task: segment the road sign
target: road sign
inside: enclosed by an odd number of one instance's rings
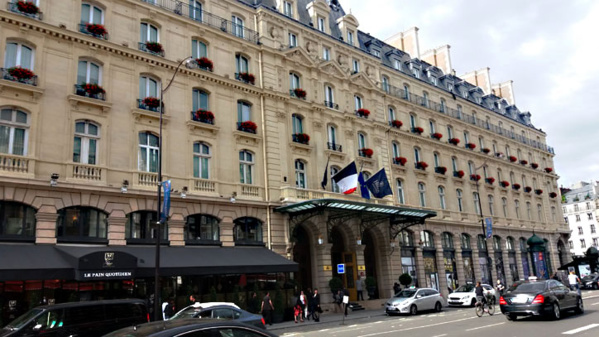
[[[345,274],[345,264],[338,264],[337,267],[337,273],[340,274]]]
[[[486,236],[487,238],[491,238],[492,236],[492,218],[485,218],[486,232]]]

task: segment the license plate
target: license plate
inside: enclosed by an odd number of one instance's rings
[[[525,303],[527,302],[528,298],[526,297],[514,297],[516,298],[512,298],[511,302],[514,303],[520,304]]]

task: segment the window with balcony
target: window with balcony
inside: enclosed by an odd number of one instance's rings
[[[232,20],[231,18],[233,35],[238,36],[236,37],[244,38],[244,21],[242,18],[235,15],[232,15]]]
[[[192,106],[193,120],[212,124],[214,117],[212,113],[209,113],[209,93],[201,89],[192,89]]]
[[[398,143],[394,141],[391,143],[392,151],[393,158],[396,158],[401,156],[400,148],[399,143]]]
[[[251,104],[245,101],[238,101],[238,119],[237,117],[238,125],[238,130],[251,133],[256,133],[256,124],[252,122]]]
[[[159,141],[157,136],[149,132],[140,132],[138,135],[139,148],[138,151],[138,170],[144,172],[151,172],[156,173],[158,167],[159,145]]]
[[[234,219],[234,226],[233,231],[235,244],[238,245],[253,245],[257,244],[262,245],[263,243],[262,222],[256,218],[246,217]]]
[[[161,56],[164,56],[162,45],[160,43],[160,38],[159,29],[155,26],[149,23],[143,22],[140,25],[140,39],[139,46],[140,50]]]
[[[250,152],[246,150],[239,151],[240,171],[240,184],[253,184],[254,159],[254,155]]]
[[[332,125],[329,125],[327,129],[327,133],[328,141],[327,148],[330,150],[337,151],[341,152],[342,148],[337,138],[337,130],[336,126]]]
[[[396,116],[395,109],[393,107],[389,106],[388,109],[388,114],[389,122],[394,122],[392,121],[396,120]]]
[[[159,98],[160,94],[160,82],[152,77],[146,76],[140,76],[139,81],[139,94],[138,107],[141,109],[149,110],[157,112],[160,104]]]
[[[127,214],[127,219],[125,231],[125,236],[129,244],[130,243],[152,243],[156,241],[157,234],[157,230],[160,230],[161,243],[168,241],[168,224],[157,224],[157,211],[141,210],[142,211],[137,211]]]
[[[461,189],[457,189],[456,191],[456,195],[458,210],[459,212],[463,212],[464,211],[463,202],[463,193]]]
[[[100,136],[100,129],[98,125],[89,121],[79,121],[75,123],[74,147],[73,152],[73,162],[78,163],[93,165],[97,164],[97,148]]]
[[[19,202],[6,201],[0,200],[0,240],[35,240],[36,220],[36,210],[32,207]]]
[[[34,62],[34,49],[24,44],[15,42],[7,42],[4,61],[4,67],[2,70],[2,78],[9,80],[37,86],[37,78],[33,72]]]
[[[202,2],[193,0],[189,0],[189,15],[191,19],[198,21],[203,21],[203,6]]]
[[[417,118],[414,114],[410,114],[409,119],[410,117],[410,127],[413,129],[417,127],[418,126],[417,119]]]
[[[202,214],[193,214],[195,215],[190,215],[186,218],[185,231],[185,239],[187,244],[220,244],[220,231],[218,218],[210,215]]]
[[[447,126],[447,136],[448,138],[446,139],[450,139],[454,138],[453,129],[453,127],[451,126]]]
[[[487,249],[487,242],[484,236],[479,234],[477,237],[477,243],[479,251],[486,251]]]
[[[333,109],[337,109],[338,107],[336,103],[335,102],[334,94],[334,90],[331,86],[327,85],[326,84],[324,88],[325,94],[325,105],[330,108]]]
[[[420,150],[418,147],[415,147],[414,150],[414,157],[415,163],[417,163],[421,161],[421,157]]]
[[[435,168],[440,167],[442,163],[441,164],[440,155],[438,152],[434,152],[433,154],[434,164]]]
[[[464,131],[463,135],[464,139],[464,143],[467,144],[470,142],[469,137],[469,133],[468,131]]]
[[[480,216],[481,216],[480,201],[479,197],[480,199],[479,193],[475,192],[473,192],[473,198],[475,213]]]
[[[210,170],[211,152],[211,148],[209,144],[200,141],[193,143],[193,174],[194,178],[205,179],[210,179]]]
[[[80,31],[84,33],[98,37],[104,38],[106,35],[106,31],[104,27],[104,13],[103,9],[93,4],[84,2],[81,5],[81,18]]]
[[[444,210],[446,209],[445,190],[443,186],[439,186],[438,189],[439,198],[440,206],[441,209]]]
[[[462,119],[463,118],[463,114],[462,107],[461,105],[457,105],[457,117],[458,119]]]
[[[27,155],[29,124],[28,114],[20,110],[9,108],[2,108],[0,111],[0,153],[12,155],[25,156]]]
[[[458,160],[457,157],[452,157],[451,160],[452,164],[452,168],[453,172],[458,172],[459,170]]]
[[[405,230],[406,231],[401,231],[401,233],[399,235],[399,242],[400,246],[405,247],[412,247],[414,246],[413,235],[411,231]]]
[[[245,73],[249,73],[249,60],[245,56],[238,53],[236,55],[236,70],[238,74]]]
[[[422,106],[427,107],[428,109],[429,105],[429,101],[428,94],[427,92],[423,92],[422,101]]]
[[[434,120],[429,120],[429,131],[431,135],[435,133],[436,131],[436,124]]]
[[[362,97],[358,96],[359,95],[354,95],[355,111],[359,111],[358,110],[363,108],[363,101]]]
[[[59,210],[56,225],[57,231],[56,236],[59,241],[105,241],[107,237],[107,220],[108,214],[95,208],[77,206],[64,208]]]
[[[81,60],[78,62],[77,81],[75,85],[77,95],[100,99],[104,99],[105,92],[101,85],[102,85],[102,67],[94,62],[86,60]]]
[[[502,200],[502,206],[503,216],[507,218],[508,216],[508,207],[507,198],[503,197]]]
[[[304,161],[300,160],[295,160],[295,167],[296,187],[299,188],[303,189],[307,188],[306,175],[306,164]]]
[[[420,205],[422,207],[426,207],[426,188],[424,183],[420,182],[418,184],[418,189]]]
[[[340,190],[338,184],[331,178],[340,171],[340,168],[335,166],[331,166],[330,172],[331,182],[331,189],[333,193],[340,193]]]
[[[441,113],[445,113],[446,111],[446,100],[442,98],[441,100],[440,98],[440,104],[439,109]]]
[[[383,75],[381,78],[382,85],[382,89],[387,93],[389,93],[389,78],[387,76]]]
[[[470,175],[474,175],[476,172],[474,165],[474,163],[470,161],[468,163],[468,167],[469,173]]]
[[[397,191],[398,203],[401,204],[405,204],[404,185],[402,180],[401,179],[397,179],[396,181]]]
[[[192,51],[192,56],[194,59],[198,59],[204,57],[208,58],[208,51],[207,44],[203,41],[195,39],[192,39],[192,47],[191,45]]]
[[[404,85],[404,94],[403,98],[406,100],[410,100],[410,93],[409,86],[405,84]]]

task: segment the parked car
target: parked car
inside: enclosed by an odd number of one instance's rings
[[[567,310],[573,310],[578,313],[584,313],[584,307],[582,299],[576,291],[572,291],[567,287],[558,281],[552,280],[519,281],[510,286],[499,301],[501,312],[506,315],[507,319],[513,321],[519,316],[548,316],[556,320],[561,318],[561,312]]]
[[[35,336],[53,337],[70,336],[99,337],[110,332],[121,328],[149,322],[149,317],[144,300],[114,300],[64,303],[60,304],[40,306],[30,310],[7,325],[0,332],[0,337]]]
[[[192,305],[186,307],[175,314],[170,320],[175,320],[189,318],[198,318],[202,319],[206,318],[219,319],[230,319],[235,320],[264,329],[265,329],[265,322],[262,316],[251,313],[241,309],[233,303],[223,302],[211,302],[201,303],[197,302]]]
[[[212,319],[200,320],[193,318],[189,319],[182,319],[152,322],[133,327],[124,328],[104,336],[105,337],[170,337],[179,336],[183,337],[208,336],[255,337],[277,337],[277,335],[256,327],[232,320],[216,320]]]
[[[471,284],[467,284],[459,287],[452,293],[448,297],[448,304],[451,306],[474,306],[476,302],[475,285]],[[493,296],[496,302],[498,301],[498,295],[495,289],[491,286],[487,284],[482,284],[483,289],[486,296]]]
[[[385,312],[389,315],[406,313],[407,314],[415,315],[419,311],[430,310],[441,311],[446,302],[437,290],[430,288],[411,288],[409,289],[405,289],[396,294],[387,301]]]
[[[595,273],[585,276],[581,279],[582,287],[582,288],[587,289],[599,289],[599,273]]]

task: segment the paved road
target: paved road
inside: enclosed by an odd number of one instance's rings
[[[509,322],[499,311],[493,316],[486,315],[481,318],[476,317],[472,308],[449,308],[440,313],[427,313],[414,316],[398,316],[388,317],[380,311],[372,311],[351,313],[343,326],[340,315],[324,315],[321,323],[308,322],[295,324],[291,322],[273,326],[270,330],[284,337],[323,337],[323,333],[330,337],[395,337],[400,334],[416,337],[480,337],[533,337],[540,336],[545,337],[574,335],[578,337],[585,336],[599,336],[599,291],[582,293],[586,312],[582,315],[568,313],[559,321],[551,321],[538,318],[521,318],[514,322]]]

